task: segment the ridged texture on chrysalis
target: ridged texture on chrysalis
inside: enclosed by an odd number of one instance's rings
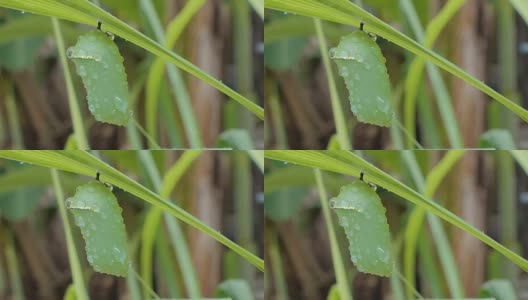
[[[349,248],[351,259],[358,270],[365,273],[369,273],[381,276],[390,276],[392,272],[394,263],[391,253],[391,245],[389,228],[385,214],[385,209],[382,204],[380,199],[372,187],[363,181],[356,181],[351,184],[342,187],[338,196],[330,200],[330,207],[334,209],[338,217],[339,223],[343,228],[349,242]]]
[[[349,98],[352,111],[359,121],[362,122],[381,126],[390,127],[394,116],[391,100],[391,94],[390,83],[387,70],[385,64],[386,60],[383,56],[379,47],[372,37],[360,30],[358,30],[342,38],[338,46],[330,50],[329,56],[334,60],[338,67],[339,73],[344,80],[349,93]]]
[[[75,223],[80,229],[84,238],[86,247],[86,252],[88,261],[95,271],[118,276],[127,276],[129,265],[126,234],[124,222],[121,214],[122,210],[118,204],[116,198],[109,188],[102,183],[95,180],[78,187],[74,196],[66,200],[66,205],[74,215]]]
[[[97,121],[99,121],[123,126],[127,125],[132,113],[129,108],[128,85],[125,70],[123,64],[123,58],[114,42],[104,33],[100,30],[94,30],[80,36],[75,46],[71,47],[67,50],[67,55],[75,64],[78,75],[82,78],[87,93],[88,105],[90,111]]]

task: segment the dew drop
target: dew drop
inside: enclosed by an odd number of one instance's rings
[[[329,56],[331,59],[335,58],[336,54],[336,48],[331,48],[329,51]]]
[[[115,39],[115,35],[109,32],[106,32],[107,36],[113,41]]]
[[[389,261],[389,253],[384,251],[382,248],[378,247],[377,250],[378,256],[380,260],[384,263],[388,263]]]
[[[329,207],[333,209],[336,207],[337,201],[335,199],[331,199],[329,202]]]

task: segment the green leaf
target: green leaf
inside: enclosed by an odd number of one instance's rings
[[[220,134],[219,138],[217,143],[219,148],[231,148],[234,150],[250,150],[255,149],[249,133],[247,129],[241,129],[235,128],[233,129],[229,129]]]
[[[229,297],[233,300],[253,300],[254,297],[248,284],[246,280],[238,279],[230,279],[221,283],[216,289],[215,293],[217,297]]]
[[[43,189],[33,187],[31,188],[26,188],[22,190],[18,190],[13,192],[0,194],[0,215],[11,221],[20,221],[32,215],[33,215],[35,206],[43,193]]]
[[[265,53],[269,50],[268,45],[281,40],[293,38],[310,37],[314,36],[316,34],[312,19],[303,16],[293,15],[289,15],[286,17],[267,19],[267,22],[264,27],[264,33]],[[323,30],[325,37],[331,42],[337,43],[341,37],[349,33],[350,33],[350,28],[346,28],[340,25],[332,23],[326,23]]]
[[[86,253],[88,261],[95,271],[118,276],[126,276],[128,272],[129,266],[126,232],[124,222],[121,213],[122,209],[119,206],[116,198],[106,185],[96,180],[94,180],[78,187],[74,197],[66,199],[66,207],[73,213],[76,225],[80,228],[86,245]]]
[[[516,300],[518,299],[515,292],[514,288],[511,282],[507,280],[501,279],[491,280],[484,283],[480,289],[480,297],[488,297],[493,298],[497,300]]]
[[[52,35],[53,31],[52,25],[50,18],[42,16],[29,14],[26,14],[21,17],[10,20],[0,25],[0,44],[3,44],[18,40],[22,38],[37,37]],[[61,28],[67,41],[74,41],[82,32],[79,28],[72,26],[72,24],[64,22],[66,23],[61,24]]]
[[[82,77],[83,82],[87,92],[88,106],[90,111],[97,121],[123,126],[127,125],[133,112],[129,109],[128,90],[128,84],[123,62],[123,58],[114,42],[104,33],[100,30],[94,30],[80,36],[75,47],[70,47],[67,51],[67,56],[75,63],[78,75]]]
[[[349,242],[349,249],[352,261],[359,271],[363,272],[387,277],[391,275],[394,267],[394,261],[391,252],[391,246],[390,233],[385,211],[380,199],[373,188],[368,184],[362,181],[356,181],[343,187],[338,196],[330,200],[330,207],[335,210],[338,217],[339,223],[344,230]]]
[[[274,167],[271,171],[267,173],[264,179],[264,191],[266,195],[266,202],[268,193],[270,193],[291,187],[310,187],[316,184],[313,174],[310,173],[310,169],[301,166],[289,165],[285,167]],[[341,187],[351,181],[339,175],[328,173],[330,174],[325,174],[325,185],[331,194],[338,193]]]
[[[272,220],[279,222],[288,220],[294,215],[299,212],[302,206],[302,202],[308,191],[308,188],[296,187],[291,187],[268,193],[267,192],[265,196],[264,207],[266,216]]]
[[[517,149],[515,143],[511,134],[508,130],[504,129],[492,129],[481,135],[479,143],[481,148],[493,148],[497,150],[512,150]]]
[[[36,59],[37,53],[45,40],[41,37],[30,37],[26,38],[20,38],[9,43],[0,45],[0,66],[8,70],[17,72],[22,71],[28,68],[33,65]]]
[[[28,168],[15,162],[7,162],[6,167],[7,171],[0,176],[0,215],[11,221],[20,221],[34,213],[35,206],[42,195],[43,189],[35,185],[28,185],[24,179],[28,179],[28,177],[16,176],[23,174],[26,169],[31,169],[35,171],[34,167]],[[35,173],[25,173],[26,176],[35,177]],[[48,171],[47,173],[41,173],[49,179]],[[42,172],[47,170],[40,168]]]
[[[521,16],[527,25],[528,23],[528,4],[526,1],[522,0],[510,0],[511,4],[513,5],[515,9]]]
[[[299,63],[302,57],[302,54],[307,44],[308,40],[303,37],[291,37],[291,38],[279,40],[274,42],[269,43],[265,46],[265,50],[264,55],[265,65],[271,69],[277,71],[282,71],[286,70],[295,65]]]

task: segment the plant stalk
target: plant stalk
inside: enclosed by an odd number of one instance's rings
[[[340,297],[340,300],[352,300],[352,296],[349,289],[348,278],[347,280],[346,272],[344,267],[345,265],[340,251],[335,229],[333,225],[332,218],[330,213],[328,199],[323,179],[322,172],[318,169],[314,169],[314,173],[319,193],[319,197],[329,237],[332,256],[332,260],[336,276],[336,280]]]

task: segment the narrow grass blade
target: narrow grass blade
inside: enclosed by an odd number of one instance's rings
[[[95,27],[99,22],[102,22],[103,29],[119,36],[172,63],[181,69],[200,79],[214,87],[242,105],[259,117],[260,119],[264,120],[264,109],[230,88],[182,57],[174,53],[165,47],[152,40],[122,21],[97,6],[88,1],[80,0],[70,0],[66,1],[52,0],[35,0],[31,1],[9,0],[0,0],[0,6],[47,16],[54,17],[71,21],[90,25]]]
[[[448,210],[400,182],[388,174],[354,154],[352,152],[336,150],[332,151],[322,151],[308,150],[302,151],[274,150],[264,152],[265,156],[270,159],[278,160],[307,166],[359,177],[361,171],[368,175],[369,181],[392,192],[438,216],[458,228],[465,231],[477,238],[502,254],[526,271],[528,271],[528,261],[511,250],[507,248]]]
[[[351,2],[344,0],[266,0],[265,7],[272,9],[323,19],[343,24],[359,27],[360,23],[364,21],[366,30],[384,38],[410,51],[435,64],[441,68],[465,81],[494,99],[519,116],[523,120],[528,122],[528,111],[486,85],[481,81],[467,73],[457,66],[436,53],[424,47],[371,14],[367,12]]]
[[[116,169],[84,151],[62,151],[42,150],[38,151],[22,150],[1,150],[0,157],[4,158],[48,167],[85,175],[93,178],[97,172],[101,172],[101,179],[108,183],[119,187],[145,201],[173,215],[183,222],[203,232],[221,243],[241,256],[260,270],[264,272],[264,264],[263,260],[232,241],[214,229],[202,222],[191,214],[163,198],[157,194],[138,183]]]

